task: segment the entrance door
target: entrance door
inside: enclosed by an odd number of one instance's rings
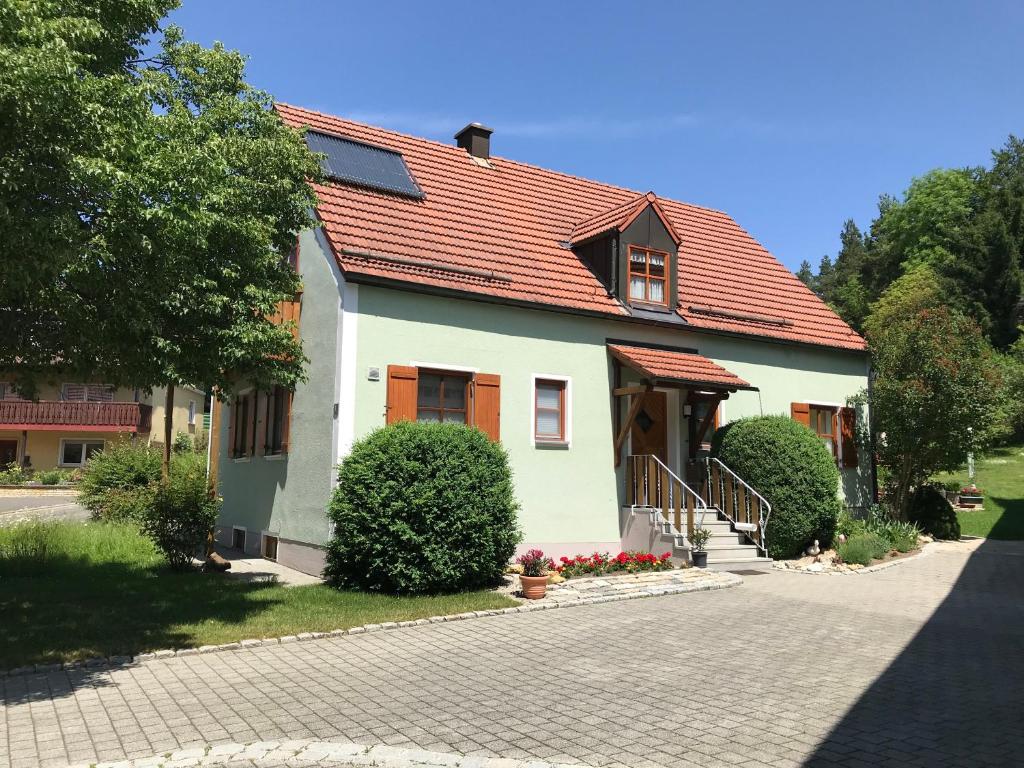
[[[631,427],[631,453],[635,455],[644,455],[653,454],[668,466],[668,439],[667,394],[662,391],[649,391],[644,397],[643,403]]]
[[[9,464],[17,462],[18,440],[0,440],[0,468],[4,468]]]

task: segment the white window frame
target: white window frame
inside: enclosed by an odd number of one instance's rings
[[[833,413],[833,423],[835,451],[834,460],[841,471],[843,467],[842,412],[842,408],[847,407],[838,403],[826,401],[812,401],[808,400],[807,402],[809,413],[811,408],[822,410],[830,409]]]
[[[530,407],[528,416],[529,422],[528,432],[530,445],[535,448],[569,450],[572,445],[573,427],[573,396],[572,377],[562,374],[532,373],[529,382],[530,389],[529,396]],[[538,380],[561,382],[565,384],[565,412],[563,416],[565,428],[564,441],[536,440],[536,396]]]
[[[106,384],[73,382],[62,382],[60,389],[60,400],[63,402],[91,402],[98,403],[115,402],[117,390],[114,386]],[[81,386],[83,389],[84,400],[68,400],[65,395],[66,387]],[[89,395],[90,387],[110,392],[110,400],[90,400]]]
[[[193,400],[189,400],[188,407],[188,426],[196,426],[196,402]]]
[[[85,466],[87,461],[86,454],[86,446],[91,443],[99,443],[105,448],[106,441],[101,439],[75,438],[64,438],[60,440],[58,456],[58,467],[65,468],[81,468]],[[64,453],[64,448],[66,443],[81,443],[83,446],[81,463],[66,463],[63,461]]]

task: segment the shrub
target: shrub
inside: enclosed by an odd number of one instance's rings
[[[188,569],[194,556],[201,555],[218,514],[221,500],[210,494],[207,481],[205,459],[199,454],[179,454],[173,457],[169,480],[156,485],[151,504],[144,516],[143,531],[164,555],[171,567],[176,570]]]
[[[195,441],[192,436],[184,432],[178,432],[175,436],[172,445],[172,449],[174,453],[188,453],[195,452]]]
[[[426,593],[470,589],[497,583],[519,540],[511,475],[505,450],[476,429],[459,425],[402,422],[379,429],[357,442],[339,470],[339,482],[328,511],[336,529],[327,551],[325,576],[334,586],[400,593]]]
[[[831,544],[841,506],[838,496],[839,473],[834,460],[817,436],[806,427],[784,416],[767,416],[741,419],[718,430],[713,437],[713,455],[717,457],[767,499],[772,506],[767,532],[768,554],[775,558],[796,557],[813,539],[818,539],[823,547]]]
[[[145,446],[136,446],[122,440],[109,446],[91,458],[83,473],[80,488],[79,502],[92,512],[94,518],[114,522],[141,521],[152,500],[153,490],[151,486],[160,478],[161,460],[159,453]]]
[[[48,470],[42,470],[36,473],[35,478],[43,485],[51,485],[68,484],[74,481],[74,474],[71,470],[53,469]]]
[[[836,532],[837,535],[841,534],[847,537],[866,532],[867,528],[865,520],[852,515],[848,508],[843,507],[837,517]]]
[[[865,526],[867,531],[874,533],[888,542],[889,548],[904,553],[917,548],[918,538],[920,530],[915,524],[895,519],[886,507],[876,504],[870,508]]]
[[[0,468],[0,485],[20,485],[30,480],[32,475],[31,471],[15,462],[10,462],[6,467]]]
[[[868,565],[875,559],[879,559],[885,556],[889,550],[889,543],[876,534],[868,532],[852,536],[844,542],[839,542],[836,546],[836,552],[843,562],[864,565]]]
[[[922,485],[915,490],[910,499],[908,507],[908,518],[925,532],[938,539],[951,539],[955,540],[960,538],[960,526],[955,511],[946,499],[942,491],[931,485]]]

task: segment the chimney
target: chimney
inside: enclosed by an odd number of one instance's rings
[[[473,157],[488,161],[490,138],[494,130],[475,122],[467,125],[455,135],[457,145],[466,150]]]

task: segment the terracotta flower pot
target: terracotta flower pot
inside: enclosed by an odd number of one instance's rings
[[[542,599],[546,594],[547,576],[531,576],[519,575],[523,597],[527,599]]]

